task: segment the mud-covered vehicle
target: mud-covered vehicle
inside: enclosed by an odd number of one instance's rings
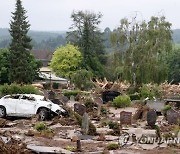
[[[13,95],[7,95],[1,98],[0,101],[0,118],[3,118],[7,116],[26,117],[31,117],[37,114],[39,115],[39,120],[46,120],[56,115],[63,115],[63,116],[67,115],[67,111],[60,105],[55,104],[48,99],[47,100],[44,96],[32,94],[17,94]]]

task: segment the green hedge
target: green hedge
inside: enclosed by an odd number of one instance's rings
[[[23,86],[16,84],[7,85],[9,84],[3,84],[5,85],[0,85],[0,95],[16,94],[40,94],[38,90],[39,89],[37,89],[31,85],[21,85]]]
[[[64,95],[65,96],[69,98],[71,96],[76,96],[81,92],[78,90],[74,90],[72,91],[68,91],[63,93]]]
[[[131,106],[131,101],[129,96],[125,95],[121,96],[117,96],[113,101],[113,106],[118,108],[122,108]]]

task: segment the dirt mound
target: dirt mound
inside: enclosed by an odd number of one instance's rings
[[[0,154],[32,154],[34,153],[26,149],[26,144],[23,143],[19,141],[17,141],[11,138],[10,141],[9,140],[6,144],[2,139],[1,137],[0,140]]]

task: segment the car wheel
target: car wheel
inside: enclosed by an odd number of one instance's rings
[[[4,118],[6,115],[6,111],[5,107],[1,106],[0,107],[0,118]]]
[[[41,109],[39,112],[39,120],[42,121],[47,120],[49,116],[49,114],[47,110],[48,109]]]

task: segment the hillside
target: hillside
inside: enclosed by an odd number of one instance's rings
[[[66,44],[65,35],[66,37],[66,32],[64,31],[54,31],[56,32],[50,31],[34,31],[30,30],[29,32],[29,36],[33,39],[32,40],[33,49],[38,49],[42,50],[44,49],[48,50],[52,50],[52,51],[59,46],[62,45]],[[10,35],[7,28],[0,28],[0,48],[4,48],[8,47],[8,46],[10,42]],[[104,31],[103,39],[105,40],[104,44],[106,48],[110,49],[110,40],[109,38],[111,30],[108,28],[107,27]],[[174,30],[173,31],[173,36],[172,34],[173,40],[173,42],[176,44],[180,44],[180,29],[176,29]]]
[[[28,34],[32,39],[32,44],[34,49],[43,49],[54,50],[57,46],[62,45],[66,43],[65,41],[65,37],[66,33],[65,31],[53,32],[35,31],[30,30]],[[4,48],[8,47],[8,46],[10,42],[10,36],[9,32],[7,28],[0,28],[0,48]]]

